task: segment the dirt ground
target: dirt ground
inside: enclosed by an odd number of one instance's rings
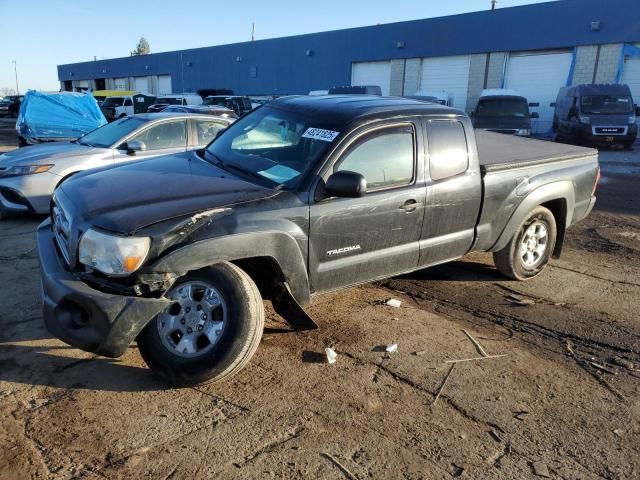
[[[543,275],[526,283],[506,281],[495,272],[489,254],[476,254],[457,262],[405,276],[320,297],[308,310],[321,327],[318,331],[290,333],[273,313],[260,347],[250,366],[222,385],[171,390],[151,375],[134,346],[120,360],[109,360],[78,351],[52,338],[42,325],[34,230],[41,218],[10,219],[0,222],[0,479],[236,478],[411,479],[469,478],[474,479],[629,479],[640,478],[640,223],[640,151],[602,151],[603,180],[595,213],[571,229],[562,259],[553,261]],[[463,330],[477,340],[489,355],[506,355],[452,366],[445,361],[483,356]],[[330,345],[339,353],[335,365],[325,363],[323,349]],[[399,309],[382,304],[391,297],[403,301]],[[386,355],[384,346],[397,342],[399,351]]]

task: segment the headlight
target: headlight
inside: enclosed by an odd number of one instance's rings
[[[590,117],[582,115],[579,115],[578,118],[580,123],[584,124],[588,124],[587,125],[591,123]]]
[[[149,237],[123,237],[101,233],[90,228],[81,238],[79,248],[79,261],[83,264],[108,275],[125,276],[137,270],[143,263],[149,251],[151,242]]]
[[[519,129],[516,131],[516,135],[521,136],[530,136],[531,134],[531,130],[529,129]]]
[[[15,176],[35,174],[42,173],[49,170],[54,166],[51,164],[46,164],[44,165],[35,165],[17,166],[13,166],[4,171],[2,175],[5,176]]]
[[[628,119],[628,124],[631,125],[635,124],[637,120],[637,117],[635,116],[630,116]]]

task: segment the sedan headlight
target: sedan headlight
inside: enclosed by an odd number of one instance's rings
[[[35,174],[42,173],[49,170],[54,166],[51,164],[46,164],[44,165],[32,165],[16,166],[12,166],[3,171],[1,175],[4,176],[17,176]]]
[[[588,125],[589,123],[590,125],[591,121],[590,117],[583,115],[579,115],[578,117],[579,123]]]
[[[105,274],[116,276],[125,276],[137,270],[143,263],[149,251],[151,242],[149,237],[123,237],[102,233],[90,228],[81,238],[79,248],[79,260],[82,264],[95,269]]]
[[[531,134],[531,130],[527,128],[523,129],[519,129],[516,131],[516,135],[519,136],[530,136]]]

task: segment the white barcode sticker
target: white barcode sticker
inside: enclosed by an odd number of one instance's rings
[[[302,136],[302,137],[325,141],[327,142],[331,142],[340,134],[338,132],[316,128],[308,128]]]

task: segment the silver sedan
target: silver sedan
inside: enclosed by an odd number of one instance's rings
[[[0,155],[0,217],[7,212],[18,213],[22,212],[48,213],[51,195],[56,187],[64,180],[75,173],[89,169],[116,165],[123,162],[136,161],[163,155],[176,154],[203,147],[213,139],[219,131],[227,127],[234,119],[208,115],[188,114],[155,113],[129,116],[101,127],[73,142],[56,142],[25,147]]]

